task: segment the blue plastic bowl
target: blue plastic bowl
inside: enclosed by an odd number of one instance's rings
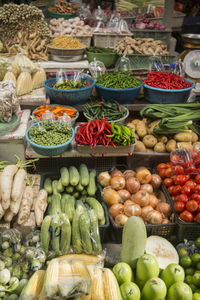
[[[89,86],[85,88],[72,90],[59,90],[52,87],[55,83],[56,82],[56,78],[49,79],[44,82],[43,85],[45,88],[47,96],[50,98],[51,102],[56,103],[54,104],[72,105],[83,104],[90,98],[92,91],[93,87],[95,86],[95,82],[92,78],[88,77],[84,77],[83,80],[85,80],[90,83],[90,86]],[[69,75],[70,76],[67,76],[69,79],[73,77]]]
[[[37,144],[33,142],[29,139],[29,130],[33,127],[37,125],[42,122],[39,122],[32,124],[26,131],[25,135],[26,139],[31,146],[34,151],[39,154],[43,156],[57,156],[65,152],[74,138],[75,134],[75,132],[73,128],[71,128],[72,130],[72,136],[68,141],[63,144],[62,144],[55,146],[42,146]]]
[[[96,84],[96,88],[98,95],[104,99],[105,100],[112,100],[112,99],[117,101],[121,104],[131,104],[132,102],[138,95],[142,86],[143,86],[143,81],[139,79],[138,80],[142,83],[138,86],[133,88],[123,89],[119,89],[107,88]]]
[[[195,86],[195,83],[191,80],[185,78],[183,79],[193,84],[192,85],[192,86],[188,88],[185,89],[171,90],[162,89],[148,86],[149,85],[144,84],[144,95],[145,99],[152,103],[161,104],[170,104],[181,103],[186,102],[190,94],[191,88],[192,90]]]

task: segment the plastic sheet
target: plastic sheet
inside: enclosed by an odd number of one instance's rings
[[[89,65],[89,70],[92,76],[92,77],[96,78],[101,75],[106,71],[106,68],[103,62],[96,60],[96,58],[94,58],[94,62],[93,60]]]
[[[115,70],[118,71],[127,71],[131,70],[131,65],[130,61],[128,57],[125,56],[127,55],[124,55],[118,59],[116,63]]]

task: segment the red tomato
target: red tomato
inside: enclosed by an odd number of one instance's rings
[[[173,195],[173,192],[174,186],[170,186],[169,188],[168,186],[168,191],[170,195]]]
[[[192,174],[196,172],[196,169],[194,165],[190,164],[187,168],[185,168],[184,172],[185,170],[185,174]]]
[[[173,179],[175,185],[183,185],[187,182],[188,178],[188,176],[184,175],[176,175],[178,176],[174,176]]]
[[[198,157],[198,152],[194,150],[190,150],[190,154],[193,159],[196,159],[194,158]]]
[[[190,186],[193,193],[195,192],[195,188],[196,184],[194,180],[191,179],[189,180],[185,183],[185,185]]]
[[[165,163],[161,163],[156,167],[157,171],[158,171],[162,169],[166,169],[167,167]]]
[[[164,181],[164,183],[166,187],[171,187],[169,186],[173,185],[173,179],[171,178],[165,178]]]
[[[174,204],[174,210],[179,213],[180,213],[185,210],[185,203],[181,201],[176,201]]]
[[[175,186],[174,185],[173,192],[172,194],[175,196],[181,194],[182,187],[179,185]]]
[[[194,200],[198,202],[199,204],[200,202],[200,194],[196,193],[195,193],[191,195],[190,200]]]
[[[195,216],[195,221],[198,223],[200,223],[200,212],[196,214],[198,215]]]
[[[170,158],[171,163],[174,165],[182,164],[184,162],[183,157],[176,155],[171,155]]]
[[[191,212],[193,213],[194,212],[198,210],[198,204],[195,200],[191,200],[187,202],[186,205],[186,209]]]
[[[200,195],[200,184],[197,184],[195,187],[195,193],[199,193]]]
[[[171,198],[174,202],[176,200],[176,196],[171,196]]]
[[[165,170],[167,169],[161,169],[157,172],[159,172],[160,177],[164,179],[166,177],[165,174]]]
[[[176,201],[180,201],[186,203],[188,200],[188,196],[185,194],[180,194],[176,196],[175,199]]]
[[[200,184],[200,174],[197,174],[195,177],[195,182],[198,184]]]
[[[175,167],[174,165],[172,169],[173,173],[174,174],[179,175],[184,174],[184,168],[180,165],[175,165]]]
[[[197,171],[200,175],[200,168],[197,168]]]
[[[172,168],[170,167],[166,169],[165,170],[165,177],[170,178],[172,177]]]
[[[188,196],[192,195],[193,192],[191,187],[190,186],[185,184],[182,188],[182,193],[187,195]]]
[[[200,157],[199,156],[195,158],[194,160],[194,164],[197,168],[200,164]]]
[[[193,215],[188,211],[186,210],[184,211],[179,215],[180,219],[186,222],[192,222],[193,220]]]
[[[164,165],[166,165],[166,168],[172,167],[172,166],[171,162],[168,162]]]

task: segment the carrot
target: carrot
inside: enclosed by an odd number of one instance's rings
[[[37,115],[39,113],[44,113],[45,111],[45,109],[40,109],[38,110],[33,112],[34,116],[36,114]]]

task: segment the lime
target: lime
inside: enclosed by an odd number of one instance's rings
[[[200,300],[200,293],[195,292],[193,295],[193,296],[192,300]]]
[[[199,270],[200,270],[200,263],[199,261],[196,265],[196,269]]]
[[[187,256],[188,256],[188,251],[184,248],[179,248],[178,251],[178,253],[180,257]]]
[[[185,279],[186,279],[186,283],[189,284],[191,284],[193,280],[193,279],[192,275],[187,275]]]
[[[195,269],[190,267],[188,268],[186,268],[185,271],[185,275],[194,275],[195,271]]]
[[[199,272],[195,272],[195,274],[194,274],[192,279],[192,283],[198,287],[200,287],[200,273]]]
[[[197,248],[200,248],[200,237],[199,237],[195,240],[195,244]]]
[[[192,292],[196,292],[197,288],[196,285],[195,285],[193,283],[189,284],[189,285],[192,290]]]
[[[199,253],[195,253],[193,254],[192,254],[191,258],[193,263],[198,264],[196,263],[200,262],[200,254]]]
[[[191,266],[192,262],[191,258],[189,257],[191,256],[183,256],[182,258],[181,256],[180,263],[184,268],[187,268]]]

